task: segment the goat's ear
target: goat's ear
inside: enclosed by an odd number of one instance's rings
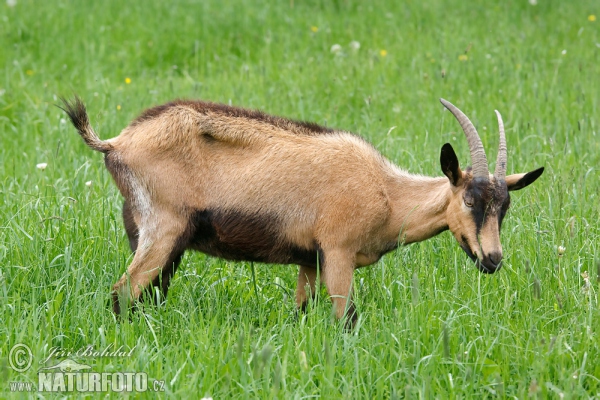
[[[459,166],[458,159],[452,147],[449,143],[443,145],[441,150],[440,161],[442,172],[447,176],[453,186],[458,186],[461,184],[462,178],[462,172]]]
[[[539,176],[541,176],[544,170],[544,166],[533,171],[523,174],[516,174],[510,175],[505,178],[506,183],[509,191],[519,190],[529,185],[535,181]]]

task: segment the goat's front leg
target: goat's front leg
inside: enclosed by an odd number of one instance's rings
[[[113,309],[117,315],[133,305],[150,286],[159,286],[162,293],[166,297],[170,280],[178,265],[185,248],[181,240],[184,231],[171,221],[167,228],[159,229],[140,229],[139,245],[135,253],[134,258],[127,271],[113,287]]]
[[[356,323],[357,319],[357,315],[354,304],[352,300],[352,281],[355,264],[354,255],[344,251],[338,250],[325,251],[325,260],[321,275],[321,279],[325,284],[332,301],[334,310],[337,318],[340,319],[345,318],[345,328],[350,331]]]

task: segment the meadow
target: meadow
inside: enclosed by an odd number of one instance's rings
[[[10,382],[38,382],[38,370],[67,356],[43,363],[53,349],[132,349],[131,355],[116,357],[69,357],[99,372],[144,372],[152,380],[165,381],[160,397],[265,398],[600,398],[600,232],[598,217],[600,210],[600,8],[597,0],[417,1],[288,0],[280,2],[193,0],[129,2],[106,0],[101,2],[10,0],[0,6],[0,398],[27,397],[32,393],[11,391]],[[356,271],[354,281],[359,322],[351,334],[332,319],[330,303],[323,287],[307,312],[296,317],[294,299],[297,267],[230,262],[195,253],[186,254],[164,304],[145,307],[127,320],[118,322],[108,306],[110,289],[132,259],[121,218],[121,198],[99,154],[88,149],[56,106],[59,97],[77,93],[85,101],[93,125],[102,138],[115,137],[142,109],[176,98],[198,98],[237,105],[356,132],[370,141],[390,160],[411,172],[441,177],[439,157],[442,144],[451,142],[463,166],[470,163],[467,143],[457,123],[437,100],[442,96],[461,108],[479,129],[493,171],[498,141],[495,108],[503,114],[507,132],[509,173],[526,172],[544,165],[546,171],[532,186],[512,194],[511,208],[503,225],[504,268],[494,275],[481,275],[448,232],[422,243],[399,248],[372,266]],[[15,371],[9,355],[18,342],[30,347],[34,364],[24,372]],[[131,397],[149,398],[152,394],[132,392]]]

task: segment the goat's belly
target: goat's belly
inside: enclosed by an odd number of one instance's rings
[[[250,215],[231,210],[209,210],[195,211],[191,216],[189,233],[186,247],[214,256],[230,260],[286,264],[297,264],[315,267],[319,264],[319,252],[316,244],[311,248],[302,248],[286,241],[281,239],[281,235],[278,229],[280,225],[276,218],[266,215]]]

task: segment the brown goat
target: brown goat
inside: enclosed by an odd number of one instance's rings
[[[412,175],[393,165],[364,140],[354,134],[268,115],[261,112],[201,101],[176,101],[146,110],[115,138],[101,141],[91,127],[84,104],[76,97],[71,103],[63,99],[64,109],[88,146],[105,154],[105,163],[124,198],[123,216],[134,258],[127,271],[113,287],[113,306],[117,314],[138,300],[144,291],[155,285],[166,296],[170,281],[185,250],[192,249],[225,259],[299,265],[296,305],[303,308],[314,291],[318,272],[331,297],[337,318],[347,317],[348,327],[355,323],[357,316],[351,298],[353,269],[372,264],[399,245],[422,241],[449,229],[464,250],[482,272],[493,273],[501,267],[500,227],[510,202],[509,191],[521,189],[535,181],[543,173],[543,167],[525,174],[506,175],[506,146],[502,121],[499,112],[500,142],[496,171],[491,176],[481,141],[473,125],[463,113],[447,101],[441,100],[459,121],[468,139],[473,167],[462,171],[451,144],[444,144],[441,153],[441,168],[446,177],[434,178]]]

